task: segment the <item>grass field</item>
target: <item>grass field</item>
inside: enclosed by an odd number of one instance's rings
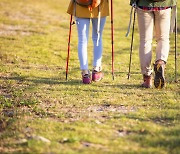
[[[166,69],[166,88],[159,90],[154,88],[150,89],[141,88],[142,76],[140,72],[138,53],[138,45],[139,41],[137,23],[135,27],[135,38],[132,65],[132,70],[131,79],[127,80],[130,44],[131,37],[125,37],[129,19],[130,7],[127,0],[114,0],[115,52],[115,80],[112,80],[111,69],[111,40],[110,17],[108,17],[104,32],[103,41],[104,45],[103,58],[103,64],[104,78],[101,82],[84,85],[81,82],[81,72],[79,69],[79,64],[77,52],[77,35],[76,26],[73,26],[72,31],[71,49],[69,67],[68,81],[65,80],[65,74],[70,16],[66,12],[69,1],[65,0],[0,0],[0,114],[0,153],[80,153],[131,153],[176,154],[180,153],[180,87],[179,80],[180,72],[178,67],[178,82],[174,83],[174,34],[171,35],[171,48]],[[92,42],[90,38],[88,49],[89,49],[89,66],[92,66]],[[178,40],[178,53],[180,44]],[[178,22],[180,25],[180,18]]]

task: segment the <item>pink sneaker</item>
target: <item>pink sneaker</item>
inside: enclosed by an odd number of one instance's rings
[[[101,79],[102,81],[103,75],[103,74],[100,70],[99,72],[94,70],[93,69],[92,76],[92,80],[96,82],[100,81]]]
[[[82,75],[82,82],[85,84],[90,84],[91,82],[91,75],[89,74],[86,74]]]

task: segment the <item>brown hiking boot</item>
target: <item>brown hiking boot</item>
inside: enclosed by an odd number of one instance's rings
[[[164,74],[165,66],[165,62],[161,60],[159,60],[155,63],[154,68],[155,75],[154,80],[154,86],[159,89],[163,88],[165,84],[165,78]]]
[[[143,75],[143,79],[144,81],[142,85],[142,87],[147,88],[151,88],[152,86],[152,76],[150,75],[151,76]]]

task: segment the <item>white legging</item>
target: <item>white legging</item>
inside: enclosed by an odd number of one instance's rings
[[[102,17],[100,21],[100,35],[99,42],[97,45],[98,33],[97,35],[97,30],[98,18],[92,18],[94,19],[86,18],[76,18],[77,27],[78,33],[78,54],[80,62],[80,66],[81,70],[88,70],[88,58],[87,47],[88,43],[89,33],[90,20],[92,20],[92,38],[94,46],[93,51],[94,52],[93,65],[95,67],[101,67],[102,57],[102,50],[103,52],[102,45],[102,34],[104,27],[106,19],[106,17]]]
[[[138,21],[139,30],[140,38],[139,57],[140,57],[141,70],[142,74],[149,75],[152,73],[151,65],[152,55],[152,50],[153,30],[154,26],[155,28],[155,32],[157,44],[156,49],[156,61],[161,59],[162,60],[167,61],[169,52],[170,45],[169,44],[170,21],[171,15],[171,8],[167,9],[159,11],[146,11],[139,9],[137,9]]]

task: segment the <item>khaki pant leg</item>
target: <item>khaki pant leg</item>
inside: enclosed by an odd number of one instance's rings
[[[155,14],[155,28],[157,44],[156,51],[156,61],[160,59],[165,61],[165,62],[167,61],[170,47],[169,42],[170,25],[171,12],[171,8],[168,9],[154,12]]]
[[[151,65],[152,55],[152,42],[153,36],[154,18],[154,13],[151,11],[146,11],[139,9],[137,11],[138,19],[138,23],[140,39],[139,53],[141,69],[142,74],[149,75],[152,73]]]

